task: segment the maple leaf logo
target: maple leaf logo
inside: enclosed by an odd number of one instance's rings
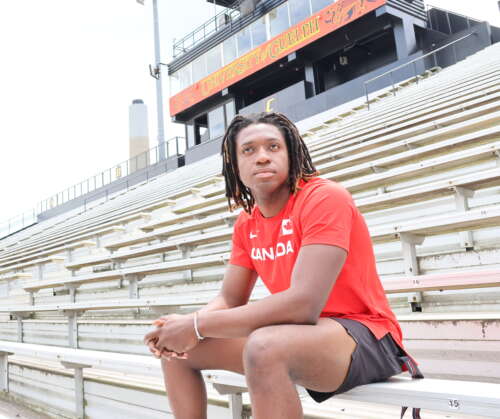
[[[281,231],[282,235],[289,235],[293,233],[293,228],[292,223],[290,219],[284,219],[282,220]]]

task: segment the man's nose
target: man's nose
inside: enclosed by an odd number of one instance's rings
[[[270,160],[268,152],[265,148],[259,148],[257,154],[256,162],[259,164],[268,163]]]

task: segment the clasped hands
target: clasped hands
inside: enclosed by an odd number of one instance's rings
[[[150,351],[155,357],[169,360],[172,358],[187,359],[189,351],[195,347],[198,343],[198,339],[194,330],[193,323],[193,314],[184,315],[172,314],[155,319],[152,324],[157,328],[144,336],[144,342],[148,347]]]

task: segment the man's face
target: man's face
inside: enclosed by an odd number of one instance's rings
[[[260,196],[272,194],[278,192],[284,188],[288,189],[287,181],[289,172],[289,162],[287,148],[284,136],[278,128],[273,125],[264,123],[253,124],[241,130],[236,137],[236,150],[238,169],[240,178],[244,185],[249,188],[256,199]]]

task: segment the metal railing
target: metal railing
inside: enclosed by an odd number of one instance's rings
[[[173,40],[173,59],[183,54],[191,49],[199,43],[203,41],[219,30],[222,29],[240,17],[239,7],[244,0],[238,0],[240,1],[235,1],[232,7],[228,7],[216,14],[209,20],[195,29],[189,34],[178,40]]]
[[[165,142],[160,150],[160,146],[156,146],[147,151],[127,160],[117,164],[108,169],[94,175],[77,184],[70,187],[39,202],[33,209],[29,210],[0,223],[0,238],[1,238],[20,230],[37,222],[37,216],[44,212],[55,208],[74,199],[92,192],[120,179],[140,170],[145,169],[162,161],[162,156],[171,157],[183,155],[186,149],[186,141],[184,137],[173,137]]]
[[[379,79],[388,75],[390,76],[392,88],[393,95],[396,96],[397,89],[395,88],[395,84],[393,74],[395,72],[411,65],[413,65],[414,72],[414,76],[417,84],[419,83],[419,75],[417,72],[417,68],[416,63],[432,55],[434,60],[434,66],[437,67],[437,60],[436,53],[453,46],[453,51],[455,62],[458,62],[455,46],[458,42],[460,42],[472,36],[477,35],[476,30],[447,44],[432,51],[408,62],[383,73],[375,77],[368,80],[364,81],[364,88],[367,107],[370,111],[370,105],[368,89],[368,84]]]

